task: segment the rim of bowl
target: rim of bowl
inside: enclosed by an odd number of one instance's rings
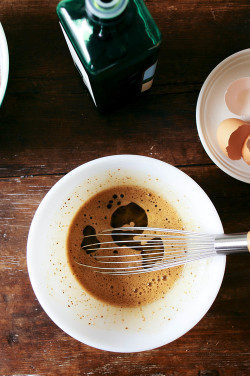
[[[0,107],[2,103],[4,98],[7,86],[9,74],[9,53],[7,41],[4,30],[1,23],[0,21],[0,48],[1,52],[0,69],[1,80],[0,85]]]
[[[216,217],[223,232],[223,228],[218,214],[211,200],[202,188],[190,177],[185,173],[177,168],[165,162],[149,157],[138,155],[124,154],[122,155],[112,155],[92,160],[81,165],[72,170],[59,180],[47,193],[38,207],[31,224],[28,237],[27,248],[27,260],[28,272],[31,284],[37,298],[43,309],[54,323],[66,333],[80,342],[98,349],[107,351],[124,353],[129,352],[136,352],[145,351],[163,346],[181,337],[194,327],[204,316],[210,308],[219,292],[224,275],[226,262],[226,257],[222,256],[221,266],[219,267],[218,282],[216,286],[211,293],[209,299],[207,299],[206,305],[200,309],[198,317],[193,317],[192,321],[188,328],[176,330],[179,333],[168,341],[162,338],[152,347],[144,344],[139,345],[130,344],[129,348],[124,347],[123,345],[119,348],[112,344],[101,345],[93,339],[89,337],[84,338],[66,325],[63,319],[62,319],[56,315],[46,302],[46,298],[40,292],[38,286],[36,273],[32,265],[32,253],[34,248],[36,228],[39,227],[39,218],[45,214],[44,211],[58,190],[81,172],[99,163],[102,163],[109,160],[112,168],[112,162],[118,162],[120,160],[126,159],[132,163],[136,158],[138,163],[141,160],[147,160],[149,164],[155,163],[153,164],[161,165],[174,170],[183,176],[194,188],[197,187],[210,203]]]

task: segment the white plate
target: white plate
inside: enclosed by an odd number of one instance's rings
[[[0,24],[0,106],[1,106],[5,93],[7,85],[9,72],[9,55],[7,42],[3,28],[1,22]]]
[[[232,55],[224,60],[210,73],[202,87],[198,98],[196,112],[196,119],[197,127],[200,139],[205,150],[214,163],[221,169],[229,175],[243,182],[250,183],[250,166],[245,163],[242,159],[238,161],[233,161],[226,157],[220,149],[216,137],[216,131],[218,126],[221,121],[227,118],[237,118],[237,116],[229,111],[225,103],[224,95],[227,89],[232,82],[242,77],[250,76],[250,49],[246,49]]]

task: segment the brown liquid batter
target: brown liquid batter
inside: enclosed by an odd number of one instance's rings
[[[95,297],[110,304],[125,307],[134,307],[150,303],[164,297],[181,274],[182,266],[153,272],[125,276],[105,275],[97,273],[92,269],[79,265],[74,261],[89,265],[100,266],[99,262],[94,258],[94,255],[115,253],[122,254],[133,252],[146,268],[148,259],[144,258],[143,252],[130,248],[122,248],[121,244],[126,245],[126,240],[134,238],[133,232],[127,237],[120,237],[123,243],[116,243],[115,228],[126,225],[135,226],[143,226],[182,229],[183,224],[175,209],[166,201],[154,192],[138,186],[118,186],[100,192],[91,198],[79,209],[70,225],[67,242],[68,260],[73,273],[85,290]],[[93,243],[107,241],[113,242],[112,246],[117,246],[116,251],[102,250],[93,251]],[[97,235],[104,229],[114,228],[113,234],[109,236]],[[89,234],[98,234],[90,238],[84,238]]]

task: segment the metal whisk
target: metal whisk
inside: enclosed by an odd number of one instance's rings
[[[226,255],[245,252],[250,252],[250,231],[247,233],[224,235],[226,234],[218,235],[184,231],[180,230],[142,227],[123,227],[105,230],[98,234],[88,236],[88,245],[82,247],[96,262],[93,264],[85,264],[75,261],[80,265],[93,268],[95,271],[106,274],[121,275],[137,274],[142,273],[160,270],[181,265],[220,254]],[[95,239],[111,236],[111,240],[98,242]],[[91,244],[91,237],[96,241]]]

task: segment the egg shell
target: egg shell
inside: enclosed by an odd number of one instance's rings
[[[219,125],[217,129],[217,140],[219,145],[221,149],[227,157],[229,156],[227,150],[227,148],[229,144],[229,140],[232,133],[236,131],[241,125],[245,124],[246,123],[242,120],[234,118],[230,118],[223,120]],[[241,157],[241,147],[240,152],[240,156],[239,160]],[[243,141],[244,142],[245,138]]]
[[[237,115],[242,116],[249,116],[250,114],[250,77],[243,77],[231,83],[227,90],[225,94],[225,101],[228,108],[231,112]]]
[[[232,133],[229,139],[229,141],[227,149],[226,148],[229,158],[233,160],[237,160],[241,159],[242,155],[242,153],[243,145],[246,139],[250,134],[250,124],[242,124],[237,130]]]
[[[242,156],[245,162],[249,165],[250,165],[250,134],[246,139],[243,145],[242,152]]]

